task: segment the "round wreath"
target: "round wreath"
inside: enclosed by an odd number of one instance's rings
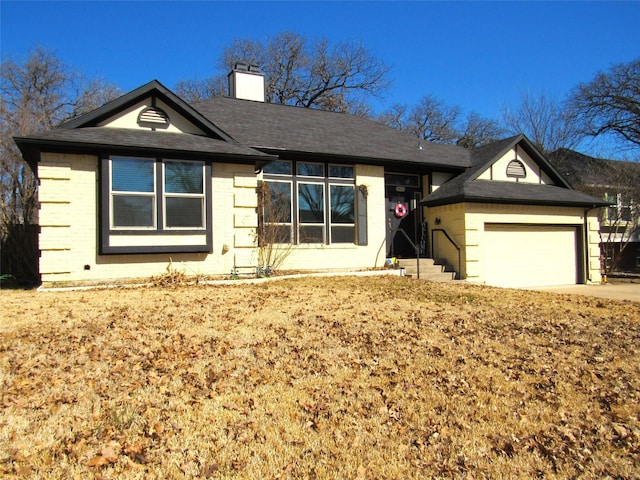
[[[395,207],[395,216],[399,218],[402,218],[406,216],[408,212],[406,206],[402,203],[397,203]]]

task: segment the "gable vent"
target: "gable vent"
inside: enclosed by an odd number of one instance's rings
[[[523,163],[516,159],[515,160],[510,161],[507,167],[506,173],[507,177],[514,178],[526,178],[526,171]]]
[[[166,128],[170,125],[170,121],[168,115],[161,109],[157,107],[148,107],[139,114],[137,122],[140,126],[152,128]]]

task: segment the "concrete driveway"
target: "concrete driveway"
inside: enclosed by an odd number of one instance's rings
[[[573,294],[597,297],[610,299],[635,301],[640,303],[640,283],[610,283],[598,285],[574,285],[551,287],[533,287],[528,289],[533,290],[551,292],[565,294]]]

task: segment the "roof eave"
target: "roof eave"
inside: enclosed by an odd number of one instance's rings
[[[459,203],[478,203],[499,204],[524,205],[545,206],[597,208],[612,205],[608,202],[602,201],[595,201],[591,202],[587,201],[552,200],[538,199],[524,199],[494,198],[464,195],[457,195],[439,199],[429,200],[428,197],[419,202],[428,207],[456,204]]]
[[[251,145],[250,147],[268,154],[283,157],[287,156],[296,157],[308,157],[318,159],[335,160],[344,163],[358,163],[363,164],[384,166],[391,165],[403,165],[409,167],[423,167],[430,170],[436,169],[439,171],[457,173],[465,171],[468,167],[448,164],[425,161],[401,159],[403,158],[366,157],[336,153],[328,153],[298,150],[292,150],[281,148]]]
[[[45,142],[41,140],[27,137],[16,137],[15,140],[19,147],[25,158],[30,157],[27,161],[35,161],[34,166],[39,160],[40,152],[44,151],[63,152],[71,152],[75,153],[82,152],[94,153],[106,151],[111,152],[127,152],[128,154],[143,153],[157,155],[171,154],[172,155],[181,154],[195,156],[199,158],[221,158],[238,160],[244,163],[252,163],[256,161],[270,162],[278,158],[268,154],[245,154],[218,152],[209,152],[198,150],[172,149],[170,148],[120,145],[116,145],[109,143],[93,143],[72,141],[56,140],[48,140]]]

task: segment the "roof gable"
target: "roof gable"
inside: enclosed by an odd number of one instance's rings
[[[433,206],[465,202],[500,203],[578,206],[598,206],[605,205],[602,200],[583,193],[574,191],[555,169],[524,135],[517,135],[473,150],[472,155],[473,166],[462,174],[452,179],[424,199],[423,203],[429,206]],[[534,181],[521,181],[506,176],[506,167],[511,160],[516,158],[524,164],[525,171],[531,172]],[[493,166],[499,175],[492,176]]]
[[[142,130],[160,130],[175,133],[186,133],[198,135],[205,135],[219,140],[234,141],[227,133],[223,131],[192,107],[156,80],[154,80],[86,114],[64,123],[60,128],[65,129],[74,129],[92,127],[120,128]],[[160,121],[161,115],[165,115],[168,121],[165,125]]]
[[[476,149],[472,154],[474,166],[473,173],[468,180],[476,180],[511,181],[526,183],[555,185],[565,188],[571,188],[564,178],[524,135],[520,134]],[[526,175],[523,179],[507,176],[507,167],[512,160],[518,161],[524,168]]]
[[[504,181],[510,181],[537,184],[555,184],[543,169],[539,162],[516,144],[514,147],[508,150],[501,156],[494,161],[478,175],[477,180]]]
[[[39,160],[41,151],[54,148],[58,151],[88,152],[119,151],[145,154],[149,152],[203,158],[222,157],[236,161],[265,163],[276,157],[241,144],[216,125],[161,84],[155,80],[86,114],[69,121],[55,129],[26,136],[13,138],[26,159],[33,167]]]

